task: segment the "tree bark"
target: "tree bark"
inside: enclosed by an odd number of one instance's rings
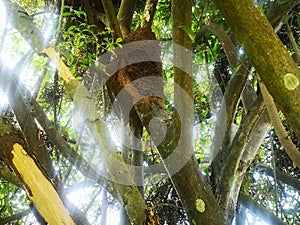
[[[131,30],[132,18],[136,4],[137,0],[122,0],[121,3],[119,11],[117,17],[119,21],[120,25],[121,33],[122,31],[122,36],[124,37],[128,34],[129,34]]]
[[[107,17],[108,22],[110,27],[114,33],[113,34],[114,38],[116,39],[119,37],[123,37],[121,30],[119,21],[116,14],[115,9],[111,0],[101,0],[103,5],[104,10]]]
[[[253,0],[243,0],[245,1],[232,0],[224,1],[220,0],[216,0],[217,6],[225,18],[226,21],[231,28],[236,39],[245,46],[246,53],[253,63],[257,71],[268,90],[291,125],[299,138],[300,136],[300,102],[299,98],[300,94],[300,89],[299,85],[300,75],[299,69],[277,36],[267,19],[258,5],[254,5]]]
[[[191,222],[197,224],[226,224],[224,217],[209,187],[204,181],[201,175],[198,164],[192,154],[188,153],[193,152],[192,141],[193,113],[193,86],[192,63],[192,55],[190,50],[192,45],[191,40],[186,32],[184,30],[182,26],[191,27],[192,5],[192,1],[188,0],[184,1],[180,0],[173,0],[172,3],[173,28],[174,52],[174,80],[176,84],[174,88],[174,105],[178,113],[174,113],[175,133],[174,139],[181,140],[176,148],[180,149],[182,156],[192,155],[192,156],[184,166],[177,173],[172,176],[172,180],[185,208]],[[205,204],[205,210],[202,211],[197,208],[197,203],[201,201]],[[188,50],[184,51],[177,46],[181,46]]]

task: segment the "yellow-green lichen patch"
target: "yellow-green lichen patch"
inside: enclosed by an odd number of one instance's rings
[[[205,210],[205,202],[201,199],[197,199],[196,202],[195,206],[196,204],[196,210],[201,213],[203,213]]]
[[[297,88],[299,85],[299,80],[294,74],[288,73],[284,76],[284,83],[285,87],[289,90],[293,90]]]

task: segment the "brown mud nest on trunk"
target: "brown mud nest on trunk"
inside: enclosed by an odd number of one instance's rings
[[[155,34],[148,28],[139,28],[127,35],[123,40],[123,47],[115,51],[114,58],[106,69],[109,74],[112,74],[108,82],[109,87],[113,93],[122,111],[130,106],[136,104],[140,107],[141,111],[149,110],[153,110],[153,107],[157,107],[164,108],[165,103],[164,101],[163,78],[161,58],[160,59],[161,49],[157,40],[156,42]],[[126,114],[130,112],[122,112]]]

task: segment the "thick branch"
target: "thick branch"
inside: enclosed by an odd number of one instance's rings
[[[17,80],[17,75],[11,73],[6,67],[2,66],[0,72],[1,81],[0,88],[8,95],[9,103],[13,110],[15,114],[24,136],[29,146],[31,151],[35,156],[40,165],[43,172],[53,179],[54,179],[54,170],[52,165],[52,161],[43,140],[38,138],[38,134],[39,130],[35,121],[35,119],[29,109],[28,104],[24,99],[31,97],[30,93],[25,93],[28,95],[23,95],[22,91],[23,89],[22,85]],[[18,65],[21,67],[24,65]],[[10,74],[10,76],[6,75]],[[13,82],[10,81],[13,80]]]
[[[272,27],[259,7],[259,6],[253,4],[253,0],[243,0],[245,1],[232,0],[226,1],[216,0],[217,5],[233,32],[238,41],[245,46],[246,53],[253,63],[262,80],[287,119],[287,120],[292,126],[298,136],[300,136],[300,120],[299,116],[300,112],[300,102],[299,98],[300,94],[299,82],[300,78],[300,73],[298,68],[275,33]]]
[[[43,37],[40,32],[34,24],[33,22],[33,18],[29,16],[29,14],[21,7],[16,3],[9,0],[4,0],[3,2],[7,10],[7,20],[11,23],[9,24],[17,29],[17,30],[22,31],[22,36],[25,38],[29,45],[37,51],[40,52],[42,51],[44,47],[43,42]]]
[[[122,38],[123,36],[121,32],[120,25],[118,19],[116,15],[115,9],[111,0],[102,0],[103,7],[106,15],[107,15],[108,22],[110,27],[114,32],[114,34],[113,34],[115,38],[121,37]]]
[[[193,100],[193,86],[192,63],[192,57],[190,49],[192,45],[191,40],[186,32],[181,27],[191,27],[192,5],[192,1],[173,0],[172,4],[173,28],[174,52],[174,80],[175,84],[174,91],[174,103],[176,110],[174,117],[175,128],[174,133],[173,140],[180,140],[177,144],[176,148],[180,149],[181,153],[179,154],[175,151],[171,154],[178,154],[177,157],[183,159],[187,156],[192,155],[193,149],[191,141],[192,139],[191,127],[193,127]],[[177,173],[172,176],[172,180],[187,212],[189,219],[197,224],[216,224],[220,225],[225,223],[224,217],[209,187],[205,184],[194,156],[192,156],[183,167]],[[194,205],[200,200],[205,203],[205,211],[202,212],[194,209]],[[188,192],[186,189],[186,184],[190,187]]]
[[[131,28],[132,19],[136,4],[137,0],[122,0],[119,11],[117,17],[118,21],[119,19],[120,27],[121,31],[124,38],[129,32],[130,34]]]
[[[153,20],[155,14],[156,8],[158,1],[159,0],[147,0],[146,3],[142,19],[141,23],[141,27],[144,27],[151,28]]]
[[[265,107],[263,101],[262,96],[259,96],[254,104],[252,109],[248,113],[242,123],[237,132],[230,148],[229,154],[225,163],[224,171],[221,178],[221,182],[218,185],[217,191],[220,195],[220,203],[222,207],[228,211],[231,188],[235,183],[235,174],[238,168],[239,163],[251,133],[257,122],[260,116],[259,115],[264,111]]]
[[[59,195],[52,184],[43,174],[39,169],[36,164],[34,160],[30,157],[21,145],[17,143],[13,145],[12,155],[13,154],[12,162],[24,181],[30,192],[28,196],[34,203],[41,214],[49,224],[75,224],[68,211],[65,207]]]

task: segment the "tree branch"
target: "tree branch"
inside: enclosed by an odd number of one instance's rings
[[[13,149],[11,152],[13,155],[12,161],[19,174],[21,175],[22,179],[28,188],[27,190],[31,194],[28,194],[29,199],[31,199],[38,209],[41,214],[49,224],[75,224],[69,212],[65,207],[57,191],[54,187],[52,183],[47,179],[37,166],[34,160],[28,155],[26,151],[20,144],[17,143],[13,145]],[[45,201],[47,203],[45,206]]]
[[[131,32],[131,27],[132,19],[136,4],[137,0],[122,0],[121,3],[119,11],[117,15],[118,21],[119,19],[120,27],[121,31],[123,36],[124,37]]]
[[[144,11],[141,23],[141,27],[144,27],[151,28],[153,20],[155,14],[156,8],[158,1],[159,0],[147,0],[146,3],[144,10]]]
[[[44,46],[43,41],[43,37],[38,29],[33,22],[33,18],[29,16],[29,14],[21,7],[16,3],[9,0],[4,0],[3,2],[7,10],[7,20],[11,23],[9,24],[17,29],[17,30],[22,31],[22,35],[31,47],[35,50],[39,52],[43,50]]]
[[[250,198],[251,197],[240,192],[239,197],[239,203],[241,204],[262,219],[268,223],[274,225],[287,225],[272,213],[270,212],[264,207],[260,205],[256,202]]]
[[[25,210],[24,210],[20,212],[14,214],[14,215],[6,217],[0,218],[0,225],[14,224],[11,222],[18,220],[19,220],[24,217],[31,213],[31,209],[27,209]]]
[[[296,42],[296,41],[292,32],[291,27],[287,21],[286,25],[287,25],[289,39],[290,39],[292,46],[294,50],[295,62],[298,64],[300,61],[300,51],[297,43]]]
[[[245,46],[246,53],[253,63],[256,69],[268,90],[291,125],[299,138],[300,136],[300,101],[298,97],[300,94],[300,89],[299,85],[300,81],[300,73],[298,67],[293,60],[274,31],[261,9],[250,0],[239,1],[237,0],[230,0],[226,1],[216,0],[217,5],[238,41]]]
[[[274,126],[275,131],[278,137],[281,144],[288,155],[293,162],[296,163],[297,167],[300,168],[300,153],[296,147],[287,133],[284,126],[283,125],[280,118],[274,102],[272,97],[267,90],[265,86],[262,82],[260,82],[260,86],[264,100],[266,107],[272,123]]]
[[[18,122],[21,128],[23,134],[29,146],[31,153],[35,155],[36,161],[40,164],[41,168],[46,175],[54,179],[54,169],[52,165],[52,161],[45,145],[44,144],[43,140],[38,138],[38,134],[39,130],[36,123],[34,118],[28,107],[27,102],[23,99],[32,97],[30,93],[25,93],[28,95],[22,95],[23,86],[17,80],[17,73],[11,73],[6,67],[2,66],[0,72],[0,78],[4,74],[10,74],[10,76],[3,77],[0,87],[6,92],[9,100],[9,103],[16,116]],[[16,65],[20,68],[24,67],[23,63],[23,59]],[[7,81],[10,79],[15,81],[13,82]]]
[[[184,166],[177,172],[171,178],[179,195],[188,215],[191,223],[192,219],[197,224],[216,224],[220,225],[226,223],[222,212],[216,201],[215,197],[209,187],[204,182],[198,165],[193,154],[193,148],[191,143],[192,137],[191,127],[193,127],[193,87],[192,56],[191,51],[192,43],[190,38],[186,32],[181,28],[184,26],[191,28],[192,4],[191,0],[184,1],[180,0],[174,0],[172,3],[172,7],[174,54],[174,83],[176,83],[174,90],[174,104],[176,111],[174,114],[174,122],[175,126],[173,140],[180,140],[176,147],[181,150],[179,154],[177,148],[172,154],[177,155],[176,159],[182,158],[183,160],[190,155],[192,155]],[[205,204],[205,211],[201,212],[195,209],[194,206],[198,200],[202,200]],[[186,189],[186,184],[190,187],[188,192]]]
[[[110,27],[114,32],[114,37],[116,38],[120,37],[123,38],[122,32],[121,31],[119,22],[115,12],[115,9],[111,0],[102,0],[103,7],[106,15],[107,15],[107,19]]]
[[[251,133],[264,109],[266,108],[263,102],[262,96],[259,96],[256,100],[251,110],[247,114],[236,134],[228,153],[229,154],[224,164],[225,164],[223,173],[221,177],[221,181],[218,183],[217,190],[218,195],[220,195],[219,200],[221,207],[227,211],[230,203],[230,197],[231,189],[235,184],[235,178],[236,180],[235,174],[238,168],[239,163]]]
[[[228,60],[229,64],[232,69],[239,63],[239,60],[236,47],[233,43],[230,37],[226,31],[220,26],[217,24],[213,22],[210,22],[201,29],[204,29],[206,28],[215,34],[219,40],[222,45],[223,48]]]
[[[277,169],[276,170],[276,178],[282,182],[294,188],[299,191],[300,191],[300,181],[297,179],[287,174],[282,172]],[[256,168],[263,172],[267,175],[273,177],[274,177],[274,170],[272,168],[262,165],[258,165]]]

